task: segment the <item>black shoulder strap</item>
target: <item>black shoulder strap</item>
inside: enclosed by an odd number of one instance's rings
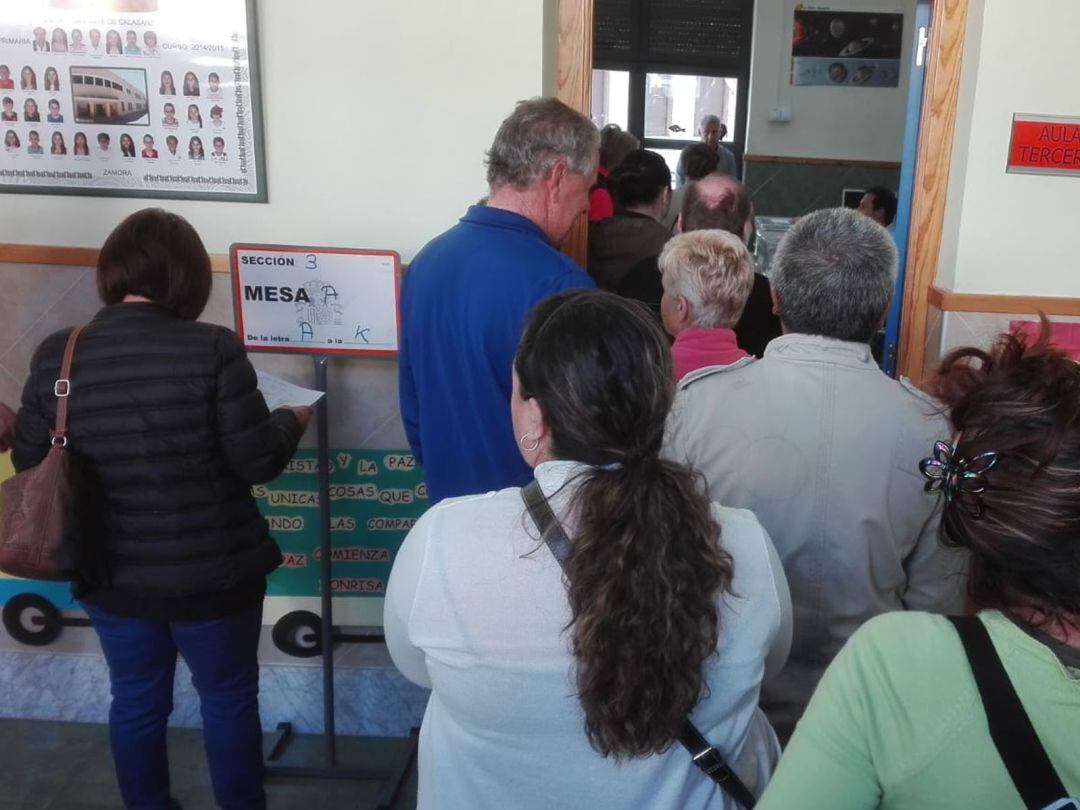
[[[757,799],[729,766],[721,755],[704,737],[688,718],[683,722],[678,735],[678,741],[691,754],[693,763],[747,810],[754,808]],[[549,550],[564,570],[570,553],[570,541],[554,514],[538,482],[534,480],[522,489],[522,497]]]
[[[1007,770],[1025,805],[1030,810],[1041,810],[1067,797],[1067,792],[1052,764],[1020,700],[994,647],[985,625],[977,616],[949,616],[950,620],[957,629],[976,682],[987,718],[991,737]]]

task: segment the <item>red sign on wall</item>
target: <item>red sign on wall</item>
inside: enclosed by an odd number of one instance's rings
[[[1080,118],[1068,117],[1024,115],[1018,114],[1013,117],[1012,135],[1006,172],[1015,173],[1046,174],[1072,176],[1080,176]]]

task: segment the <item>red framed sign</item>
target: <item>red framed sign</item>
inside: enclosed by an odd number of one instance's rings
[[[247,350],[317,354],[362,355],[392,355],[398,353],[399,327],[398,304],[400,258],[396,252],[275,245],[233,244],[230,249],[236,328]]]
[[[1007,167],[1007,173],[1019,173],[1080,176],[1080,117],[1047,116],[1016,114],[1013,118],[1011,139]]]

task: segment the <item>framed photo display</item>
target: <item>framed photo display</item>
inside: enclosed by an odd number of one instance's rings
[[[26,0],[0,6],[0,128],[4,141],[0,156],[0,191],[10,192],[266,202],[266,189],[254,0]]]

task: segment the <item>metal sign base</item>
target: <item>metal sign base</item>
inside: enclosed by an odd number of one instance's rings
[[[293,737],[292,723],[278,723],[276,740],[266,758],[265,775],[320,779],[369,780],[387,782],[375,810],[390,810],[417,752],[419,728],[413,728],[405,740],[405,746],[394,765],[380,769],[340,766],[337,761],[334,702],[334,642],[383,642],[382,635],[353,635],[340,632],[333,625],[330,497],[330,463],[328,430],[327,383],[328,355],[314,355],[315,388],[324,394],[316,405],[320,541],[321,654],[322,659],[324,721],[323,729],[324,747],[324,764],[320,766],[295,766],[277,764]]]

